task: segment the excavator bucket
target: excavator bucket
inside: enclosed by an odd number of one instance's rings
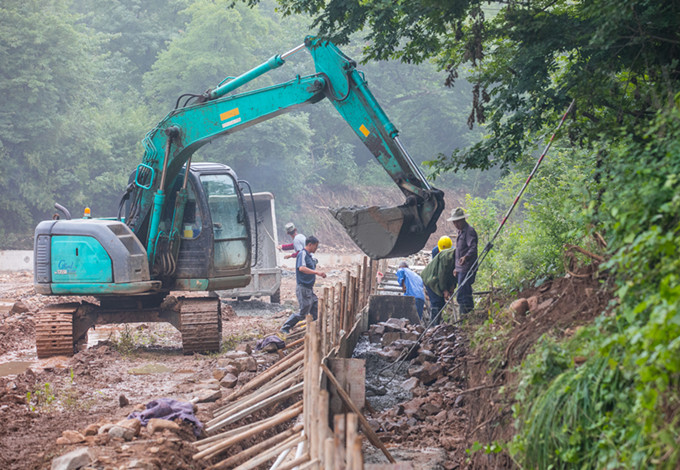
[[[422,249],[431,234],[436,228],[435,223],[429,224],[426,228],[418,219],[414,206],[402,205],[393,207],[363,206],[344,207],[330,210],[333,215],[343,226],[354,242],[372,259],[403,257],[410,255]]]

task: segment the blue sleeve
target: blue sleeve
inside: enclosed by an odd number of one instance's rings
[[[305,259],[304,260],[306,252],[304,250],[299,252],[296,258],[296,270],[303,266],[306,266]]]
[[[396,274],[399,285],[402,286],[403,283],[405,278],[405,274],[404,269],[399,269]]]

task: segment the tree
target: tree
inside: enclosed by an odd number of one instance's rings
[[[68,9],[68,2],[61,0],[40,1],[7,0],[0,8],[0,64],[0,92],[4,98],[0,112],[0,156],[2,163],[0,217],[3,221],[0,233],[8,246],[17,245],[16,233],[26,233],[52,204],[56,195],[61,200],[70,200],[73,195],[70,189],[77,172],[75,168],[79,162],[75,148],[62,145],[70,132],[79,133],[77,128],[68,128],[69,123],[92,87],[92,74],[88,66],[88,56],[93,46],[83,31],[76,27],[76,18]]]
[[[468,123],[486,124],[490,137],[463,151],[440,157],[437,163],[444,170],[460,168],[487,168],[494,165],[506,166],[517,160],[528,148],[528,136],[537,134],[565,110],[573,98],[578,106],[568,132],[573,142],[587,145],[602,134],[614,139],[622,127],[634,132],[644,126],[659,108],[671,102],[680,77],[678,50],[680,43],[680,2],[644,2],[633,0],[600,0],[585,2],[535,0],[500,2],[473,0],[438,2],[423,0],[400,2],[331,0],[327,2],[304,0],[279,0],[284,13],[310,13],[321,34],[344,44],[353,32],[365,31],[367,59],[395,58],[411,64],[433,59],[448,73],[446,84],[453,86],[462,68],[471,68],[473,75],[472,107]]]

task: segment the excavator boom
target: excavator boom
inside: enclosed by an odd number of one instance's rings
[[[305,43],[284,54],[275,56],[259,66],[203,94],[195,104],[171,111],[144,139],[145,154],[142,164],[138,167],[131,207],[126,222],[146,246],[150,264],[155,259],[161,213],[165,203],[165,182],[173,180],[198,148],[219,136],[232,133],[288,111],[302,104],[317,102],[325,98],[329,100],[400,188],[407,200],[397,207],[350,207],[333,210],[333,214],[355,242],[366,254],[375,259],[409,255],[421,249],[436,227],[436,221],[444,208],[443,193],[429,185],[424,175],[408,154],[399,140],[397,131],[371,93],[363,76],[356,68],[356,63],[329,42],[307,36]],[[238,94],[231,93],[260,75],[284,64],[287,57],[305,48],[311,52],[317,73],[277,85]]]

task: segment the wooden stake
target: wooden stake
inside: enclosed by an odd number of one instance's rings
[[[302,401],[277,414],[275,419],[269,422],[261,424],[250,429],[241,434],[230,437],[194,455],[192,459],[197,460],[202,458],[206,459],[214,457],[227,448],[245,439],[262,432],[297,416],[302,412]]]
[[[234,470],[251,470],[272,459],[282,452],[296,445],[304,440],[304,436],[298,434],[290,438],[268,450],[263,452],[259,455],[240,465]]]
[[[333,437],[327,437],[324,442],[324,450],[323,454],[324,458],[323,459],[325,469],[336,469],[335,462],[334,445],[334,441]]]
[[[355,413],[356,413],[363,428],[365,435],[373,445],[379,448],[391,463],[396,463],[396,462],[380,439],[371,428],[367,420],[353,402],[349,396],[325,364],[321,364],[321,367],[329,380],[334,384],[337,389],[338,393],[347,406]]]
[[[302,425],[297,425],[285,431],[257,444],[214,465],[211,468],[219,469],[232,467],[237,464],[257,454],[261,451],[265,450],[297,434],[299,434],[302,429]]]
[[[353,413],[348,413],[346,416],[346,466],[347,470],[355,470],[357,465],[356,460],[356,456],[352,449],[358,435],[358,422],[357,415]],[[360,460],[361,456],[359,456]]]
[[[320,366],[321,359],[320,346],[320,339],[316,329],[310,329],[310,335],[309,339],[310,343],[310,381],[309,388],[310,394],[309,398],[310,402],[310,409],[312,414],[309,420],[310,427],[305,429],[309,444],[309,450],[310,458],[315,459],[319,457],[318,453],[319,447],[316,441],[319,439],[318,420],[319,410],[317,409],[319,392]]]
[[[305,463],[310,460],[310,455],[306,453],[301,456],[288,463],[280,467],[278,470],[292,470],[292,469]]]
[[[329,352],[336,344],[335,340],[336,332],[336,309],[335,286],[331,286],[329,293],[331,300],[329,316]]]
[[[346,422],[344,414],[339,414],[334,416],[334,449],[335,447],[334,457],[335,469],[341,470],[346,468],[345,441],[346,437],[345,428],[346,428],[345,423]]]
[[[317,399],[317,435],[315,439],[318,447],[317,456],[321,459],[324,455],[324,451],[325,441],[331,432],[328,425],[329,403],[329,392],[326,390],[320,390]]]
[[[303,384],[301,383],[286,390],[284,390],[272,396],[241,411],[231,415],[212,425],[207,428],[205,432],[211,432],[241,419],[257,411],[279,402],[296,394],[303,390]]]

